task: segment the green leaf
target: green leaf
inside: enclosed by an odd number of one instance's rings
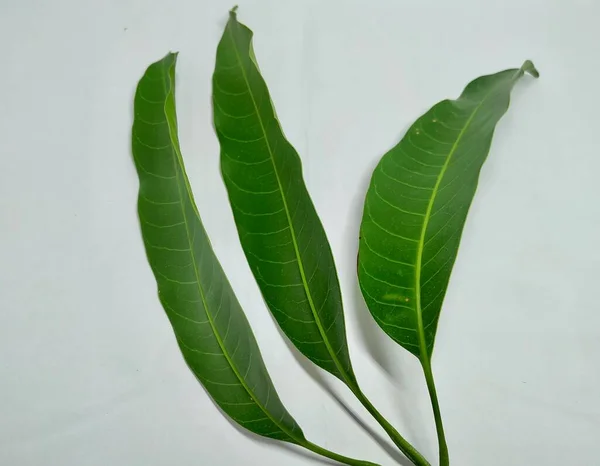
[[[369,310],[383,330],[393,339],[421,360],[434,398],[435,394],[430,364],[440,312],[457,252],[467,213],[476,189],[480,170],[487,156],[496,124],[508,108],[510,93],[516,81],[526,72],[538,77],[538,72],[528,60],[521,69],[510,69],[493,75],[480,77],[469,84],[458,100],[444,100],[433,107],[415,122],[398,145],[386,153],[374,171],[366,197],[360,235],[358,270],[360,286]]]
[[[230,285],[214,253],[197,211],[179,147],[175,103],[175,74],[176,54],[169,54],[161,60],[151,65],[139,82],[135,98],[132,137],[132,150],[140,182],[138,204],[138,212],[147,256],[157,282],[159,297],[169,319],[186,362],[214,400],[226,414],[243,427],[259,435],[300,445],[322,455],[350,465],[369,466],[374,464],[343,457],[317,446],[306,440],[301,429],[282,404],[268,374],[250,326]]]
[[[496,124],[508,108],[510,92],[515,82],[527,71],[537,76],[537,71],[529,61],[520,69],[511,69],[493,75],[481,77],[471,82],[457,100],[444,100],[433,107],[415,122],[398,145],[386,153],[374,171],[366,197],[361,229],[358,270],[361,289],[370,310],[382,329],[397,342],[419,358],[431,358],[440,311],[469,207],[474,196],[481,167],[487,156]]]
[[[178,143],[174,96],[174,77],[176,54],[169,54],[162,60],[150,66],[138,86],[135,101],[135,118],[133,128],[133,152],[140,180],[138,204],[139,217],[147,255],[157,282],[160,300],[170,320],[181,350],[189,366],[219,406],[236,422],[259,435],[295,443],[304,439],[302,431],[281,403],[268,375],[250,327],[242,310],[211,247],[209,240],[200,220],[185,172]]]
[[[332,254],[323,228],[303,182],[301,163],[297,153],[284,136],[272,106],[268,90],[250,53],[252,32],[238,22],[232,14],[218,47],[213,83],[214,122],[221,147],[221,168],[244,251],[266,301],[283,330],[303,354],[324,369],[343,380],[354,379],[347,346],[340,291]]]
[[[300,158],[284,135],[274,109],[267,86],[260,73],[252,47],[252,31],[238,21],[233,10],[218,47],[213,78],[213,100],[214,122],[221,149],[221,168],[242,246],[251,269],[269,308],[283,331],[301,353],[322,368],[343,381],[384,428],[399,448],[416,464],[429,464],[381,415],[366,398],[359,388],[349,357],[340,289],[332,252],[322,225],[304,183]]]

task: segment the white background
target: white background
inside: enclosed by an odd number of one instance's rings
[[[596,447],[600,433],[600,316],[597,291],[600,287],[600,186],[599,1],[508,0],[495,2],[400,0],[240,1],[239,19],[255,31],[255,50],[287,136],[302,156],[306,181],[330,239],[343,288],[350,349],[360,382],[377,407],[435,464],[437,450],[430,407],[417,361],[385,336],[372,321],[357,290],[355,270],[358,225],[367,181],[375,164],[420,114],[442,98],[458,96],[467,82],[480,75],[518,66],[530,57],[542,73],[540,80],[523,79],[514,91],[511,108],[498,127],[471,212],[440,323],[434,363],[453,466],[600,466]],[[269,444],[235,429],[217,410],[183,362],[158,298],[141,240],[136,215],[137,179],[129,151],[133,91],[146,66],[171,50],[180,51],[177,94],[182,147],[200,211],[215,248],[248,315],[281,398],[312,441],[345,454],[394,465],[384,434],[341,383],[309,366],[286,345],[265,308],[242,253],[218,169],[218,145],[211,126],[210,83],[216,46],[232,3],[219,0],[52,0],[1,0],[0,5],[0,42],[3,52],[0,79],[0,465],[10,466],[144,466],[317,465],[311,455]],[[322,386],[326,385],[376,434],[373,440]]]

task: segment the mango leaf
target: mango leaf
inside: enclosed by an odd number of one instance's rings
[[[213,79],[213,100],[214,122],[221,149],[221,168],[243,250],[266,303],[283,331],[301,353],[322,368],[346,383],[371,414],[377,419],[400,449],[416,464],[427,465],[426,461],[381,415],[366,398],[358,386],[349,357],[340,289],[332,252],[322,225],[304,183],[300,158],[284,135],[274,109],[267,86],[260,73],[252,47],[252,31],[237,21],[235,10],[231,14],[218,48]]]
[[[132,150],[140,182],[138,202],[138,213],[147,256],[157,282],[159,298],[172,325],[178,344],[189,367],[224,413],[246,429],[262,436],[300,445],[317,453],[350,465],[367,466],[374,464],[341,456],[317,446],[306,440],[301,429],[282,404],[268,374],[250,326],[230,285],[213,251],[195,204],[179,147],[175,103],[175,76],[176,54],[169,54],[161,60],[151,65],[139,82],[135,98],[132,137]]]
[[[277,120],[267,88],[250,53],[252,32],[237,21],[233,12],[218,47],[213,83],[214,122],[221,147],[221,168],[244,252],[267,303],[283,330],[303,354],[320,366],[342,380],[355,380],[348,352],[340,290],[332,255],[325,233],[303,182],[301,164],[298,154],[285,138]]]
[[[394,340],[421,360],[434,398],[435,393],[430,364],[440,312],[468,211],[476,189],[480,170],[487,156],[496,124],[508,108],[510,93],[516,81],[526,72],[538,77],[537,69],[528,61],[519,69],[511,69],[471,81],[458,100],[444,100],[433,107],[415,122],[400,142],[384,156],[374,171],[366,197],[360,233],[358,272],[360,286],[369,310],[382,329]]]
[[[515,82],[527,71],[537,76],[537,71],[529,61],[520,69],[512,69],[476,79],[468,85],[458,100],[444,100],[433,107],[415,122],[401,141],[384,156],[374,171],[366,197],[360,235],[358,271],[361,288],[369,308],[377,322],[393,339],[419,358],[429,359],[433,349],[439,315],[468,211],[476,189],[480,169],[487,156],[496,124],[508,108],[510,92]]]

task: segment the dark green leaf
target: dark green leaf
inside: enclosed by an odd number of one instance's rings
[[[344,382],[384,428],[398,447],[416,464],[427,465],[426,461],[379,413],[360,390],[351,365],[347,344],[340,289],[332,253],[324,230],[304,183],[300,158],[284,135],[272,104],[268,89],[259,71],[252,48],[252,31],[238,22],[233,11],[218,47],[213,82],[214,123],[221,148],[221,167],[242,246],[249,264],[269,308],[285,334],[306,357]]]
[[[303,182],[301,163],[297,153],[284,136],[274,111],[268,90],[253,58],[251,47],[252,32],[237,21],[233,12],[218,47],[213,83],[214,122],[221,147],[221,167],[243,248],[253,273],[257,280],[265,300],[285,333],[302,353],[315,363],[344,381],[355,380],[348,353],[339,284],[330,247],[323,228]]]
[[[361,231],[358,274],[361,288],[369,309],[383,330],[398,343],[421,359],[429,359],[433,349],[439,315],[458,248],[467,213],[475,192],[481,167],[487,156],[496,124],[508,108],[510,93],[516,81],[526,72],[538,76],[533,64],[528,61],[519,69],[510,69],[493,75],[480,77],[469,84],[458,100],[445,100],[437,104],[415,122],[401,141],[384,156],[374,171],[365,202]]]
[[[510,93],[516,81],[526,72],[538,77],[538,72],[528,60],[520,69],[511,69],[493,75],[481,77],[471,82],[457,100],[444,100],[433,107],[413,124],[399,144],[384,156],[374,171],[366,198],[360,233],[358,268],[359,282],[369,310],[383,330],[398,343],[419,358],[422,365],[432,403],[439,443],[440,466],[448,466],[449,458],[440,409],[430,362],[440,313],[468,211],[476,189],[480,170],[487,156],[496,124],[508,108]]]
[[[135,98],[132,149],[140,181],[138,208],[140,222],[148,259],[157,281],[160,300],[170,320],[180,348],[188,365],[221,409],[240,425],[259,435],[300,445],[314,452],[346,464],[358,466],[378,466],[371,463],[347,458],[324,449],[306,440],[300,428],[282,404],[269,377],[250,326],[213,251],[200,219],[186,174],[178,140],[175,104],[175,74],[176,54],[170,54],[149,67],[138,85]]]
[[[169,54],[162,60],[150,66],[139,83],[135,99],[135,116],[132,135],[133,152],[140,181],[138,208],[143,237],[148,258],[157,281],[160,300],[170,320],[183,355],[192,370],[219,406],[236,422],[257,434],[294,443],[304,440],[302,431],[281,403],[267,372],[251,329],[218,261],[213,252],[195,205],[185,171],[178,142],[174,95],[174,75],[176,54]]]

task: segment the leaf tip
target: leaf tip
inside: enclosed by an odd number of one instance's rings
[[[229,12],[230,16],[232,19],[236,19],[237,12],[238,8],[238,5],[235,5]]]
[[[528,73],[535,78],[539,78],[540,74],[531,60],[526,60],[523,64],[520,71]]]

